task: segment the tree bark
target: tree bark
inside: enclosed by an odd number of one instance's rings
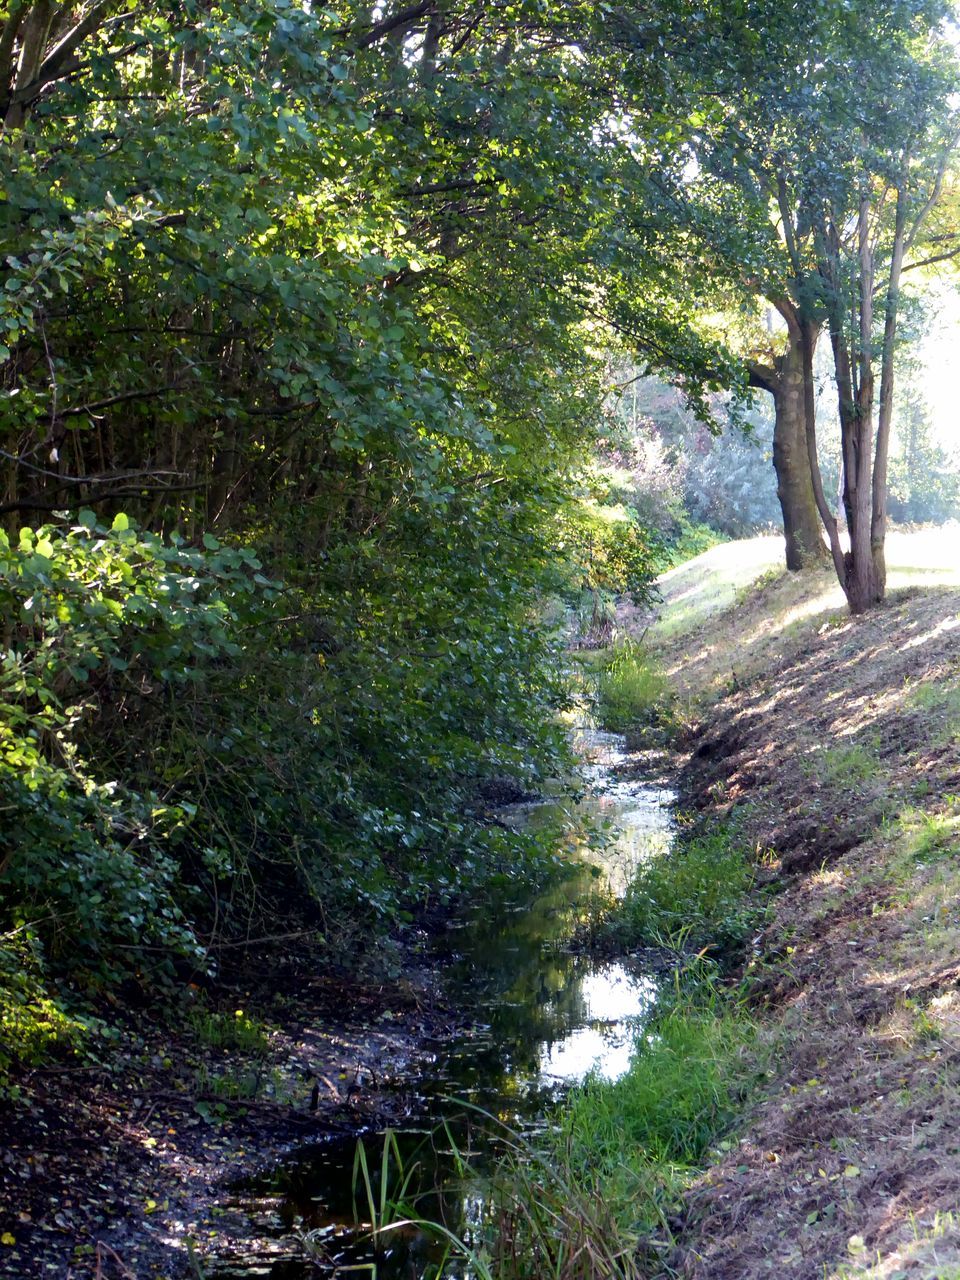
[[[751,365],[751,384],[771,392],[774,401],[775,421],[773,441],[773,463],[777,479],[777,493],[782,512],[786,549],[786,562],[788,570],[797,571],[824,563],[826,556],[807,454],[805,378],[802,346],[791,328],[787,349],[771,366]]]
[[[775,423],[773,442],[773,461],[777,479],[777,491],[783,515],[787,568],[794,571],[822,563],[826,558],[807,456],[804,385],[802,353],[791,339],[787,352],[779,359],[780,371],[777,389],[774,393]]]

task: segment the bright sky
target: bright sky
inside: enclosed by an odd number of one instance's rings
[[[938,440],[947,451],[960,450],[960,284],[940,284],[935,286],[936,312],[928,335],[922,342],[922,357],[926,372],[926,394]]]

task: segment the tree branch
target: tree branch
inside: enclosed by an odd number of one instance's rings
[[[360,40],[358,46],[361,50],[371,46],[406,24],[411,24],[430,13],[434,5],[434,0],[421,0],[421,3],[409,7],[374,25]]]

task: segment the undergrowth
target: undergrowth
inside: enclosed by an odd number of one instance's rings
[[[597,692],[599,715],[603,727],[615,731],[625,731],[641,725],[652,724],[669,717],[670,695],[668,681],[651,656],[638,642],[627,639],[617,644],[604,659],[599,671]]]
[[[617,942],[626,949],[640,944],[666,947],[676,951],[706,950],[721,958],[740,947],[763,909],[752,895],[757,867],[756,853],[744,845],[733,826],[723,826],[707,833],[680,835],[670,852],[642,864],[608,926]]]
[[[0,963],[0,1091],[18,1069],[87,1048],[118,991],[159,1013],[198,975],[217,976],[222,949],[278,934],[302,936],[318,957],[347,955],[384,972],[399,933],[418,913],[486,890],[493,879],[520,880],[546,873],[548,858],[530,838],[486,821],[479,797],[491,776],[531,790],[564,759],[563,735],[554,713],[566,696],[550,643],[528,625],[527,596],[492,579],[484,557],[504,553],[474,527],[475,561],[437,566],[426,583],[418,560],[347,594],[332,562],[323,581],[304,585],[270,576],[254,552],[204,533],[200,545],[143,531],[122,513],[107,527],[86,509],[74,521],[0,536]],[[238,1036],[235,1021],[195,1028],[201,1037]],[[419,541],[432,564],[427,529]]]

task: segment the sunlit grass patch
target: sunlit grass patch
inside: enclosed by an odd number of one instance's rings
[[[900,816],[901,850],[913,861],[927,863],[941,858],[953,856],[960,852],[960,814],[956,797],[947,797],[948,812],[934,813],[916,809],[905,810]]]
[[[944,682],[938,679],[930,679],[919,682],[911,689],[907,699],[907,705],[923,710],[950,709],[960,717],[960,685]]]
[[[948,1211],[934,1211],[921,1214],[910,1214],[901,1232],[901,1238],[880,1248],[867,1248],[861,1237],[855,1233],[848,1244],[849,1261],[829,1272],[828,1280],[908,1280],[960,1280],[960,1225],[956,1213]]]
[[[806,776],[830,787],[839,788],[855,788],[878,777],[882,771],[882,762],[879,755],[879,740],[875,735],[862,740],[847,739],[835,744],[826,746],[816,743],[808,750],[800,762],[800,768]]]
[[[213,1011],[201,1005],[187,1012],[186,1024],[193,1035],[202,1045],[211,1049],[236,1050],[242,1053],[258,1054],[266,1052],[269,1046],[268,1034],[264,1025],[239,1008],[228,1012]]]
[[[928,746],[935,747],[946,745],[960,737],[960,683],[934,678],[916,684],[910,691],[906,700],[906,706],[923,712],[927,722],[925,735]]]
[[[875,742],[855,743],[827,748],[819,757],[819,772],[825,782],[840,786],[867,782],[879,774],[881,767]]]
[[[623,731],[642,724],[650,724],[663,717],[668,710],[670,699],[669,682],[649,653],[637,642],[628,640],[621,643],[611,650],[605,663],[600,667],[598,682],[598,703],[600,719],[604,727],[616,731]]]
[[[772,571],[777,572],[783,558],[783,540],[778,537],[765,536],[747,540],[721,544],[663,574],[658,582],[664,599],[653,632],[658,643],[676,640],[680,636],[695,630],[711,617],[733,605],[740,594],[761,576]]]

